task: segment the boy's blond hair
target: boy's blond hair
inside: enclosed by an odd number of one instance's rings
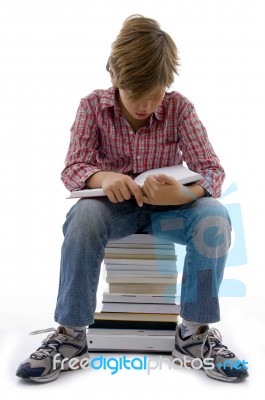
[[[165,89],[173,83],[174,79],[174,74],[178,73],[177,68],[179,64],[178,54],[176,46],[171,37],[165,32],[161,30],[158,22],[152,19],[144,17],[140,15],[132,15],[125,20],[121,30],[115,41],[112,45],[111,52],[106,68],[111,74],[113,85],[118,88],[126,90],[131,93],[131,98],[137,98],[146,93],[158,88]]]

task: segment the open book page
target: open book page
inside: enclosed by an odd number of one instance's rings
[[[176,166],[165,167],[149,170],[144,172],[139,175],[134,179],[137,184],[141,186],[144,184],[146,178],[151,175],[156,175],[163,174],[168,175],[173,177],[177,180],[182,184],[186,184],[197,181],[197,180],[201,179],[201,175],[188,169],[188,168],[182,165],[174,165]],[[97,188],[95,189],[85,189],[71,192],[68,198],[83,198],[98,197],[107,196],[102,188]]]
[[[96,188],[94,189],[86,189],[74,191],[70,193],[69,197],[67,197],[68,199],[75,198],[85,198],[102,197],[107,196],[102,188]]]
[[[197,180],[201,179],[201,175],[190,170],[186,167],[182,165],[173,165],[175,166],[156,168],[158,169],[152,169],[142,173],[138,176],[135,178],[135,182],[139,185],[142,186],[144,183],[146,178],[151,175],[156,175],[163,174],[171,176],[177,180],[178,180],[178,182],[182,184],[186,184],[197,181]]]

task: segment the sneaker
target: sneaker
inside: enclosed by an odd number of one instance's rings
[[[196,369],[203,368],[208,376],[211,378],[227,382],[239,382],[248,377],[247,364],[244,360],[240,361],[226,346],[222,344],[222,338],[220,333],[216,328],[211,328],[207,325],[200,326],[197,333],[184,339],[181,338],[180,331],[180,324],[177,328],[175,340],[175,350],[172,352],[173,358],[180,359],[183,364]]]
[[[67,335],[64,327],[59,326],[58,329],[52,328],[31,332],[31,334],[36,334],[48,332],[52,332],[47,338],[42,341],[43,344],[28,358],[20,364],[16,373],[17,376],[24,379],[40,383],[44,383],[52,381],[57,378],[61,370],[77,369],[80,368],[80,362],[84,359],[89,360],[86,335],[82,333],[74,337]]]

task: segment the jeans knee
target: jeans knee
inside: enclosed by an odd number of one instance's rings
[[[65,236],[68,231],[73,231],[76,236],[80,235],[86,236],[90,232],[95,232],[99,227],[99,218],[100,212],[97,212],[96,207],[93,203],[93,199],[89,201],[79,200],[69,211],[67,214],[65,223],[63,225],[63,232]]]
[[[209,258],[213,258],[227,256],[228,251],[231,243],[231,222],[229,214],[226,208],[217,200],[209,198],[201,199],[200,204],[197,204],[198,210],[198,215],[193,230],[193,243],[195,247],[200,254]]]
[[[229,225],[231,229],[231,220],[228,211],[223,204],[221,204],[218,200],[208,197],[204,197],[202,198],[197,200],[195,204],[196,204],[195,208],[198,212],[198,216],[201,218],[209,216],[215,217],[213,216],[216,216],[223,218],[218,221]]]

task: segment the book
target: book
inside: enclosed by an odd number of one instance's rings
[[[109,312],[118,313],[122,312],[127,313],[147,313],[158,314],[156,313],[164,314],[168,314],[172,313],[179,314],[180,312],[180,304],[155,304],[143,303],[145,304],[137,303],[139,304],[133,303],[111,303],[107,302],[107,303],[103,302],[102,308],[102,312]]]
[[[174,177],[178,182],[182,184],[186,184],[194,182],[199,180],[203,177],[201,175],[195,172],[190,170],[186,167],[182,165],[173,165],[175,166],[163,167],[149,170],[139,174],[134,180],[138,185],[142,186],[144,183],[146,178],[151,175],[165,174]],[[84,189],[71,192],[68,199],[75,198],[81,198],[98,197],[107,196],[102,188],[96,188],[94,189]]]
[[[162,267],[174,267],[176,271],[176,260],[146,259],[128,259],[104,258],[104,261],[105,265],[111,264],[114,265],[124,264],[139,265],[139,264],[143,266],[148,265],[158,266],[157,267],[157,268]]]
[[[164,284],[162,283],[169,284],[176,284],[177,282],[177,276],[173,277],[168,277],[164,276],[158,277],[142,277],[128,276],[124,277],[116,276],[107,276],[106,278],[106,282],[109,283],[121,283],[138,284],[136,283],[143,284],[145,283],[150,284]]]
[[[149,321],[143,320],[145,321],[131,320],[120,320],[102,319],[98,319],[95,315],[94,323],[88,327],[94,329],[126,329],[159,330],[176,330],[176,321]]]
[[[136,313],[114,312],[95,312],[94,317],[95,319],[100,320],[117,320],[122,321],[120,320],[129,321],[151,321],[162,322],[160,321],[169,322],[177,322],[178,314],[176,313],[164,313],[166,314],[160,313]]]
[[[180,297],[175,295],[148,294],[134,294],[114,293],[110,293],[105,291],[103,294],[102,299],[103,303],[106,302],[116,303],[115,302],[121,303],[125,302],[126,303],[139,303],[144,304],[142,303],[161,304],[172,304],[179,303],[180,301]]]
[[[100,334],[102,335],[87,333],[87,344],[89,352],[126,352],[126,353],[130,352],[137,353],[141,352],[148,353],[167,353],[171,354],[175,347],[175,339],[174,335],[149,335],[129,334],[125,335],[105,334]]]
[[[165,330],[163,329],[157,330],[149,329],[151,330],[145,329],[125,329],[97,328],[93,328],[89,327],[88,330],[88,334],[95,335],[138,335],[147,336],[145,335],[152,336],[175,336],[176,332],[175,327],[174,325],[174,329],[169,329]]]
[[[138,258],[134,256],[138,256],[140,258],[142,255],[144,259],[147,256],[154,256],[160,258],[160,256],[169,256],[175,258],[176,258],[175,248],[173,245],[171,249],[164,249],[153,247],[155,248],[125,248],[111,247],[107,246],[105,250],[105,257],[109,258],[116,257],[122,258],[122,256],[128,258]]]
[[[159,265],[144,265],[144,266],[140,264],[105,264],[105,269],[108,273],[113,271],[114,272],[136,272],[146,271],[164,273],[166,274],[171,273],[175,273],[176,271],[176,263],[172,266],[162,266],[158,264]]]
[[[149,284],[145,283],[109,283],[109,293],[113,293],[146,294],[156,294],[175,295],[176,293],[177,288],[176,283],[174,284],[162,283],[158,283],[154,284],[154,283]]]
[[[108,242],[105,251],[104,263],[105,267],[104,276],[110,290],[104,292],[100,312],[96,311],[94,318],[94,324],[90,325],[89,340],[92,350],[107,349],[132,351],[134,349],[152,351],[163,348],[166,344],[163,338],[171,337],[174,342],[174,338],[178,316],[180,312],[180,299],[176,297],[177,287],[177,275],[175,245],[165,240],[146,234],[134,234],[115,241]],[[157,339],[153,344],[145,339],[153,337]],[[170,335],[163,334],[166,330],[171,331]]]
[[[147,244],[149,243],[144,244],[128,243],[124,243],[108,242],[106,249],[110,246],[111,249],[116,249],[117,252],[120,249],[127,251],[130,249],[134,249],[132,250],[139,249],[150,250],[151,253],[154,253],[157,249],[158,251],[160,250],[165,251],[163,250],[175,251],[175,245],[173,244],[163,244],[159,243],[155,244]],[[148,235],[142,235],[145,236],[150,236]]]
[[[138,234],[134,234],[112,241],[111,240],[108,242],[106,247],[110,246],[110,247],[123,245],[135,245],[137,249],[139,245],[147,245],[152,247],[163,246],[171,246],[175,244],[173,243],[172,243],[167,240],[160,237],[159,238],[149,234],[140,234],[136,233]]]
[[[169,261],[176,260],[176,255],[172,255],[148,254],[128,254],[130,253],[125,254],[115,253],[117,254],[109,253],[105,252],[105,254],[104,259],[108,261],[113,259],[118,260],[131,260],[129,259],[137,260],[164,260]]]
[[[131,270],[133,271],[113,271],[107,270],[107,275],[108,277],[129,278],[139,278],[144,277],[144,278],[148,277],[155,278],[161,278],[165,277],[170,278],[177,278],[177,272],[169,271],[168,272],[156,270],[154,271],[147,271],[143,270],[139,271]]]

